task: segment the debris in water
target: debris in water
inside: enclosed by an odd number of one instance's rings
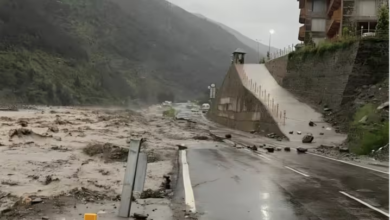
[[[52,182],[55,181],[59,181],[59,178],[52,178],[51,174],[50,176],[49,174],[47,177],[46,175],[45,181],[43,183],[44,185],[48,185]]]
[[[59,131],[59,128],[57,126],[53,125],[49,127],[48,130],[49,131],[56,133],[60,132]]]
[[[18,122],[18,124],[22,126],[23,127],[27,127],[28,125],[28,121],[23,119],[20,119]]]
[[[198,140],[206,140],[210,139],[206,136],[198,135],[199,136],[194,136],[193,139]]]

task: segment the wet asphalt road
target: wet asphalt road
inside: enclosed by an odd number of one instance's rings
[[[289,152],[279,151],[270,154],[260,149],[257,153],[246,149],[237,149],[220,143],[210,142],[200,142],[188,148],[187,156],[191,181],[199,220],[285,220],[289,219],[320,220],[368,220],[389,219],[386,216],[344,195],[349,195],[376,208],[385,213],[389,213],[389,183],[388,174],[369,170],[308,154],[298,154],[294,151]],[[191,115],[190,111],[182,104],[178,106],[182,114]]]
[[[385,175],[378,174],[348,165],[327,163],[326,159],[315,158],[318,162],[311,161],[309,167],[304,167],[307,161],[313,160],[311,155],[298,155],[293,153],[275,152],[276,157],[265,154],[260,157],[244,150],[240,150],[227,146],[215,147],[215,143],[198,145],[188,150],[188,160],[192,185],[194,190],[196,205],[200,220],[244,219],[269,220],[302,219],[313,220],[322,219],[332,220],[341,219],[389,219],[385,216],[343,195],[340,191],[345,192],[388,212],[388,180]],[[290,168],[303,174],[298,173],[289,169]]]

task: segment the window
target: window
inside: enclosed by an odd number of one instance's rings
[[[312,31],[315,32],[325,32],[326,24],[326,20],[324,19],[312,19]]]
[[[312,12],[320,13],[322,12],[326,12],[327,7],[326,2],[325,0],[313,0],[312,3]]]
[[[376,16],[376,7],[375,0],[362,0],[358,1],[358,16]]]

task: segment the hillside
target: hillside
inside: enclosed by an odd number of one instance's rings
[[[14,102],[69,105],[74,104],[124,104],[135,101],[150,102],[160,101],[157,97],[163,98],[175,96],[180,99],[191,98],[203,94],[208,85],[213,82],[220,83],[230,63],[231,52],[239,47],[248,52],[248,62],[257,62],[257,53],[221,27],[162,0],[57,0],[1,0],[0,5],[0,87],[0,102]]]
[[[254,40],[242,34],[236,30],[225,25],[219,22],[215,21],[212,20],[200,14],[195,14],[199,17],[214,23],[218,25],[228,32],[233,35],[241,42],[250,48],[251,48],[256,51],[260,51],[261,58],[266,57],[267,53],[269,49],[269,45],[264,44],[264,42],[259,44]],[[277,48],[271,47],[271,51],[274,52],[278,50]]]

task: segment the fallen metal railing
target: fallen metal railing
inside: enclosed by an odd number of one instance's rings
[[[142,193],[145,181],[147,166],[147,157],[145,153],[140,153],[141,144],[144,142],[144,138],[139,140],[131,140],[129,150],[127,164],[124,179],[122,192],[121,197],[120,207],[118,212],[118,216],[123,217],[130,217],[131,205],[134,191]]]

